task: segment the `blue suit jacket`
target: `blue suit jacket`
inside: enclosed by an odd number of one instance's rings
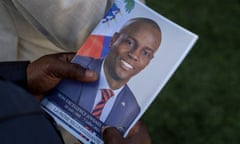
[[[137,102],[135,97],[127,85],[124,86],[124,87],[118,95],[116,100],[111,111],[106,119],[105,124],[110,126],[114,126],[118,128],[121,132],[125,132],[130,125],[139,113],[140,112],[140,108]],[[91,83],[84,83],[76,81],[70,80],[63,80],[63,82],[58,86],[58,90],[65,95],[71,99],[89,112],[91,111],[94,104],[94,101],[96,96],[98,85],[98,81]],[[101,66],[103,59],[95,59],[87,57],[77,56],[73,59],[73,63],[77,63],[88,69],[96,70],[100,74]]]

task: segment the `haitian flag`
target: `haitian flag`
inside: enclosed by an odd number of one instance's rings
[[[77,55],[85,56],[97,58],[104,57],[106,56],[109,50],[109,46],[111,39],[111,37],[110,36],[94,35],[90,35],[87,39],[86,41],[79,50],[78,49]]]

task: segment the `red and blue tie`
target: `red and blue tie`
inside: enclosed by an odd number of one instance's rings
[[[110,89],[101,89],[102,98],[101,99],[94,108],[92,112],[92,115],[99,119],[100,119],[100,117],[102,113],[104,107],[108,100],[113,96],[114,96],[114,94],[112,90]]]

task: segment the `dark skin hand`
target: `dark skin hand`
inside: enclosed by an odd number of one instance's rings
[[[68,78],[78,80],[84,82],[90,82],[94,81],[98,79],[98,76],[96,72],[90,70],[86,70],[86,69],[77,64],[70,63],[72,58],[74,57],[75,53],[60,53],[56,54],[46,55],[42,57],[28,65],[27,70],[27,79],[28,87],[29,91],[35,95],[40,95],[45,93],[52,89],[59,83],[61,79],[66,78]]]
[[[71,63],[71,59],[74,57],[75,53],[59,53],[57,54],[53,54],[44,56],[35,61],[28,65],[27,70],[27,78],[28,88],[31,93],[35,95],[43,95],[47,92],[54,88],[63,78],[68,78],[78,80],[84,82],[90,82],[98,80],[98,75],[95,71],[87,70],[79,65]],[[123,138],[120,133],[116,128],[111,127],[105,129],[103,133],[104,141],[107,144],[150,144],[151,140],[146,126],[144,125],[142,121],[139,121],[130,131],[127,137]]]
[[[151,139],[148,132],[146,125],[140,120],[135,124],[128,134],[126,138],[122,138],[121,134],[120,133],[117,129],[113,127],[109,127],[103,130],[103,136],[105,144],[151,144]]]

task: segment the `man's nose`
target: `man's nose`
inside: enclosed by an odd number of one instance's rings
[[[137,49],[132,49],[131,52],[130,50],[128,54],[130,58],[131,57],[133,60],[137,61],[139,59],[139,55],[140,53],[138,49],[136,48]]]

